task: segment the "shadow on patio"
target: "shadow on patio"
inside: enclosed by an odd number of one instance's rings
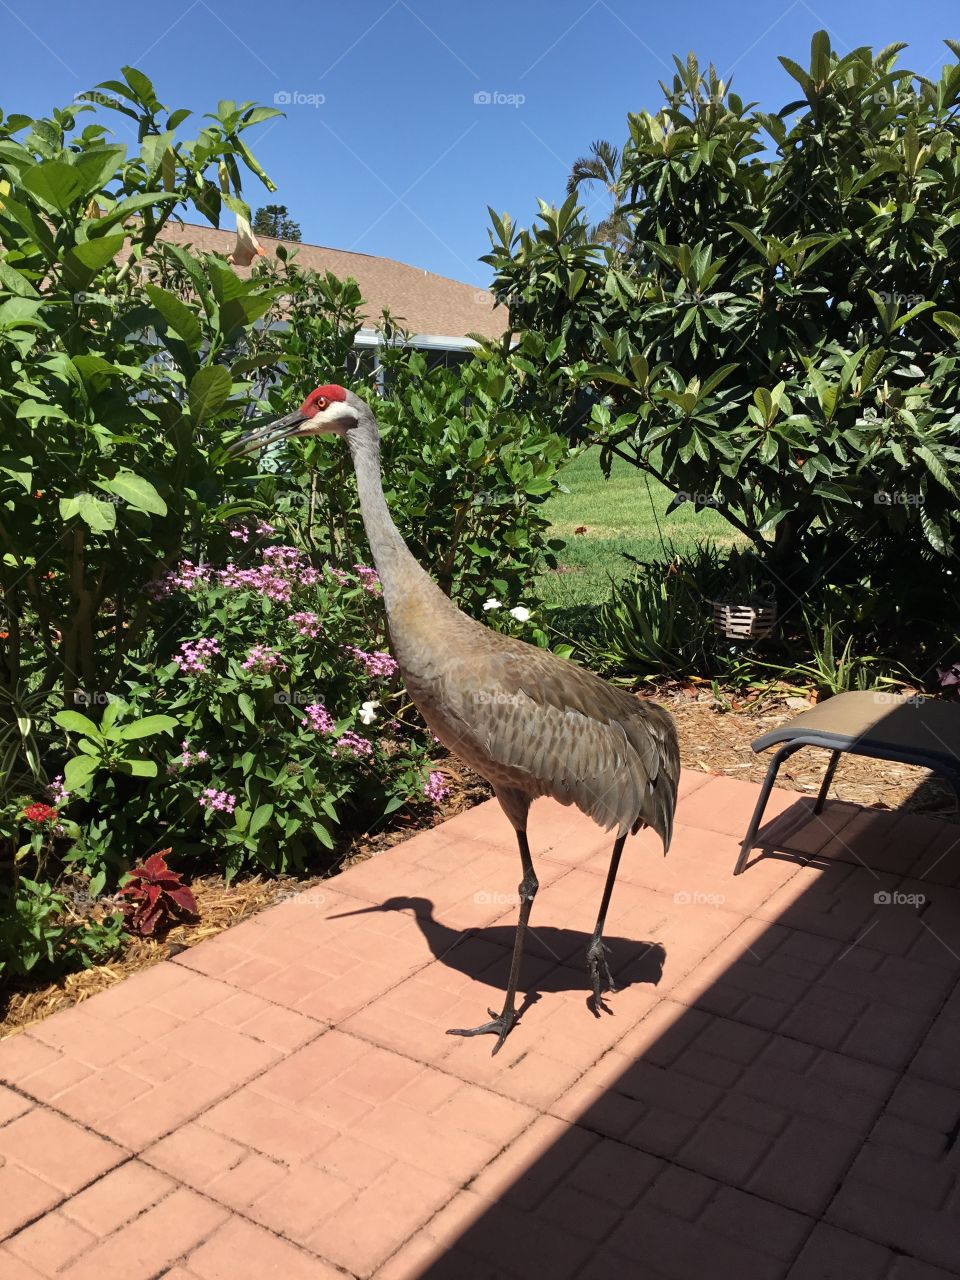
[[[597,1280],[641,1270],[646,1280],[736,1275],[744,1279],[921,1280],[960,1274],[960,1090],[956,1068],[960,1053],[960,828],[930,819],[830,802],[818,818],[807,797],[797,799],[762,830],[745,877],[765,866],[766,884],[736,894],[747,918],[631,1032],[429,1225],[432,1254],[422,1236],[408,1250],[424,1278],[546,1274]],[[677,904],[726,905],[715,867],[699,868],[681,851],[670,876]],[[790,878],[770,894],[776,864],[790,868]],[[402,1276],[405,1261],[398,1257],[389,1275]],[[685,828],[692,819],[690,803],[680,810]]]

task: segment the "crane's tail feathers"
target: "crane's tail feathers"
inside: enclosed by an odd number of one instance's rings
[[[674,816],[676,801],[676,785],[671,777],[662,771],[649,787],[649,807],[646,815],[639,817],[631,830],[634,835],[641,827],[648,826],[657,832],[663,843],[664,856],[668,852],[672,837]]]

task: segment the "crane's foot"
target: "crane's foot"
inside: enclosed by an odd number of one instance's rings
[[[488,1009],[491,1021],[469,1029],[448,1029],[447,1034],[470,1037],[483,1034],[493,1034],[497,1036],[497,1041],[492,1051],[491,1056],[495,1055],[502,1046],[508,1034],[520,1017],[514,1009],[505,1009],[499,1015]]]
[[[595,1016],[600,1017],[600,1011],[611,1013],[613,1012],[603,999],[601,988],[603,977],[610,992],[614,993],[618,990],[611,973],[607,958],[607,949],[601,939],[594,939],[587,951],[587,969],[591,982],[593,992]]]

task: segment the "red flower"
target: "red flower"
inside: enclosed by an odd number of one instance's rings
[[[29,822],[39,825],[43,825],[55,821],[58,815],[56,808],[40,802],[35,802],[22,811],[22,816]]]

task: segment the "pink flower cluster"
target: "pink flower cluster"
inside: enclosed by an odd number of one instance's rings
[[[198,587],[209,585],[212,571],[208,566],[197,566],[188,560],[183,560],[176,570],[169,571],[160,578],[154,580],[146,585],[146,591],[155,600],[163,599],[172,594],[175,590],[190,591]]]
[[[310,565],[306,557],[297,548],[286,546],[267,546],[260,551],[261,564],[248,568],[241,568],[232,562],[219,571],[207,566],[197,566],[188,560],[182,561],[176,570],[167,571],[162,577],[148,584],[146,590],[154,600],[164,599],[176,591],[189,591],[216,584],[232,590],[257,592],[276,602],[289,602],[294,588],[316,586],[325,575],[343,587],[351,582],[350,574],[328,563],[321,572]],[[365,591],[371,594],[380,594],[380,582],[375,569],[358,563],[353,567]],[[250,532],[245,525],[230,530],[231,537],[245,544],[250,541]],[[255,526],[257,536],[267,536],[277,532],[272,525],[262,521]]]
[[[335,720],[321,703],[308,705],[305,709],[305,717],[302,724],[314,732],[324,734],[331,733],[335,727]]]
[[[255,645],[249,650],[246,658],[240,667],[245,670],[253,670],[259,673],[266,673],[276,668],[285,669],[285,665],[277,651],[262,645]]]
[[[219,583],[228,589],[256,592],[277,603],[289,603],[295,588],[315,586],[320,579],[320,573],[306,562],[305,558],[295,547],[266,547],[261,554],[262,563],[255,568],[241,569],[232,563],[218,573]]]
[[[445,800],[450,794],[450,789],[445,783],[443,774],[438,771],[431,771],[423,788],[425,796],[434,803],[438,804]]]
[[[347,731],[335,741],[335,750],[342,750],[358,758],[373,755],[373,744],[367,739],[351,731]]]
[[[63,775],[58,775],[47,785],[47,792],[50,799],[54,806],[59,806],[65,803],[69,797],[69,793],[65,788]]]
[[[364,590],[373,595],[379,595],[381,587],[379,578],[375,569],[359,564],[352,566],[359,577]]]
[[[248,527],[244,525],[239,525],[229,531],[230,537],[240,541],[245,544],[249,542],[250,538],[250,531]],[[268,523],[261,520],[256,525],[254,531],[258,537],[265,537],[274,535],[276,531],[275,527]]]
[[[181,752],[180,763],[181,767],[186,768],[194,764],[203,762],[209,759],[209,755],[206,751],[201,749],[195,753],[191,753],[188,739],[181,742]]]
[[[211,787],[203,790],[199,798],[201,805],[209,811],[221,811],[229,814],[233,814],[237,801],[237,797],[225,791],[219,791],[215,788]]]
[[[354,646],[343,646],[345,650],[364,666],[367,675],[373,678],[390,678],[397,670],[397,664],[390,654],[381,651],[369,653]]]
[[[321,629],[320,618],[315,614],[308,611],[302,611],[288,615],[287,621],[295,626],[299,634],[311,638],[316,638]]]
[[[202,638],[196,641],[189,641],[182,643],[179,654],[175,656],[174,660],[180,671],[186,674],[203,674],[208,673],[207,660],[221,653],[218,642],[210,638]]]

